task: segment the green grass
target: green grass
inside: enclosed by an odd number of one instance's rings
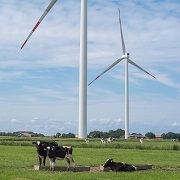
[[[82,180],[86,179],[89,180],[93,180],[124,179],[128,179],[135,180],[144,179],[149,180],[154,179],[158,180],[167,179],[178,180],[180,176],[180,171],[151,170],[143,171],[138,171],[129,173],[125,172],[118,173],[110,172],[62,172],[40,171],[35,171],[33,168],[34,165],[38,164],[38,160],[36,150],[36,148],[32,146],[8,146],[0,145],[0,179],[4,180],[8,179],[17,180],[25,180],[30,179],[34,180],[43,179],[43,180],[50,179],[57,180],[55,179]],[[179,164],[180,155],[179,151],[165,150],[149,150],[131,149],[97,148],[79,148],[75,147],[73,153],[74,158],[77,166],[98,166],[103,164],[108,158],[112,158],[116,161],[121,161],[132,164],[152,164],[154,168],[180,168],[180,162]],[[57,161],[57,166],[62,166],[66,165],[66,161]],[[48,158],[46,164],[49,165]]]
[[[13,173],[9,173],[8,176],[3,176],[0,175],[2,180],[7,180],[5,179],[14,180],[40,180],[50,180],[48,179],[57,180],[61,179],[64,180],[115,180],[119,179],[128,180],[178,180],[179,178],[179,174],[175,174],[174,172],[166,171],[156,171],[158,172],[150,171],[145,171],[129,173],[123,173],[125,172],[119,173],[108,172],[94,173],[81,173],[75,172],[77,173],[69,172],[46,172],[40,171],[42,172],[38,172],[32,171],[34,172],[28,172],[28,174],[25,170],[24,172],[20,172],[15,175],[14,176],[15,172]]]
[[[100,139],[90,139],[90,143],[88,144],[87,145],[83,139],[64,139],[56,138],[52,139],[45,137],[40,139],[49,141],[52,140],[57,141],[59,145],[70,145],[77,148],[104,148],[123,149],[133,149],[152,150],[180,150],[180,142],[175,142],[168,140],[145,140],[143,144],[140,144],[139,140],[131,140],[117,139],[117,142],[115,143],[104,144],[100,144]],[[0,145],[22,146],[32,146],[32,141],[40,140],[38,139],[40,138],[27,138],[7,137],[0,137]]]

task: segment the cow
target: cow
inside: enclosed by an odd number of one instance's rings
[[[140,138],[140,143],[143,144],[144,140],[144,138]]]
[[[89,138],[85,138],[86,145],[87,144],[89,143]]]
[[[111,137],[110,136],[107,140],[107,144],[108,143],[116,142],[116,139]]]
[[[67,169],[68,171],[70,166],[73,162],[73,167],[75,171],[75,163],[73,158],[72,153],[73,150],[71,146],[48,146],[47,149],[47,154],[49,158],[50,162],[50,170],[52,170],[53,172],[54,168],[56,159],[59,160],[61,160],[66,159],[67,163]]]
[[[129,171],[136,171],[137,169],[135,166],[127,164],[123,162],[114,162],[113,159],[108,159],[103,166],[104,168],[108,167],[112,168],[110,169],[115,172],[127,171],[131,172]]]
[[[58,146],[58,145],[57,143],[53,141],[49,142],[45,141],[35,141],[37,142],[32,142],[33,145],[36,145],[38,156],[39,160],[39,164],[41,167],[42,161],[43,158],[43,164],[45,167],[45,163],[47,155],[47,148],[46,150],[47,146]]]
[[[101,138],[100,143],[104,144],[105,143],[106,143],[105,139],[103,138]]]

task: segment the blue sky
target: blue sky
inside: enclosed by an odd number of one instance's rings
[[[51,0],[41,0],[37,1],[29,0],[0,0],[1,23],[0,36],[0,131],[10,132],[22,130],[32,131],[49,135],[57,133],[78,132],[79,62],[80,10],[80,0],[59,0],[45,18],[26,45],[23,50],[19,50],[22,44]],[[141,0],[88,0],[88,83],[122,55],[118,19],[118,8],[121,8],[121,16],[124,38],[127,52],[129,52],[132,60],[155,76],[156,80],[129,64],[130,121],[130,133],[134,132],[139,133],[153,132],[156,134],[166,133],[170,131],[180,133],[180,30],[180,4],[179,0],[151,0],[145,1]],[[88,133],[95,130],[104,131],[115,130],[119,128],[124,129],[124,62],[120,62],[117,66],[113,68],[88,87]]]

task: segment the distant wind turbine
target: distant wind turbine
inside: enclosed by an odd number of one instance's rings
[[[80,36],[80,67],[79,74],[80,72],[79,81],[80,81],[79,84],[79,132],[78,137],[81,138],[86,138],[87,136],[87,0],[81,0],[81,15]],[[25,41],[21,47],[21,49],[23,48],[33,33],[50,10],[54,5],[57,1],[58,0],[52,0],[40,18]]]
[[[146,73],[154,78],[156,78],[155,77],[136,64],[136,63],[129,59],[129,53],[126,53],[126,50],[123,35],[121,23],[120,14],[120,8],[119,11],[119,18],[120,32],[122,48],[122,53],[124,54],[111,65],[106,69],[92,81],[88,84],[88,86],[100,77],[109,70],[117,64],[124,59],[125,61],[125,139],[128,139],[129,133],[129,96],[128,79],[128,63],[132,64],[133,65]]]

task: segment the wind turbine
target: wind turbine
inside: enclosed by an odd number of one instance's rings
[[[79,74],[80,72],[79,81],[79,125],[79,133],[78,137],[81,138],[86,138],[87,136],[87,0],[81,0],[81,15],[80,20],[81,18],[80,33],[80,67]],[[58,0],[51,0],[50,4],[48,6],[36,24],[27,38],[21,47],[21,49],[23,48],[29,39],[41,22],[51,9],[57,1]]]
[[[88,84],[88,86],[100,77],[109,70],[121,61],[124,60],[125,60],[125,139],[128,139],[129,133],[129,96],[128,79],[128,63],[129,63],[143,71],[154,78],[156,78],[155,77],[136,64],[136,63],[129,59],[129,53],[126,53],[126,50],[123,35],[121,22],[120,15],[120,8],[119,11],[119,18],[120,32],[122,48],[122,53],[124,54],[111,65],[106,69],[92,81]]]

